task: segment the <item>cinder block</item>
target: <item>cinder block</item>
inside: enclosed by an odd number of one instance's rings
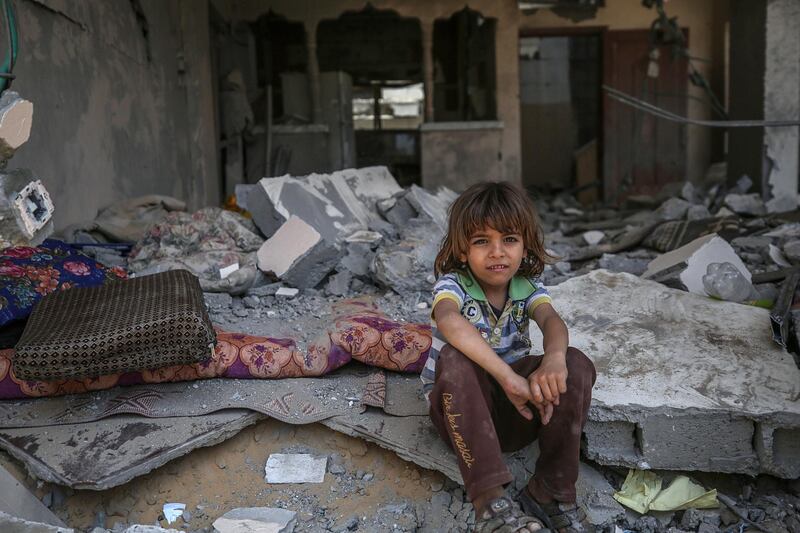
[[[262,246],[257,253],[259,269],[265,272],[271,272],[292,286],[300,288],[313,288],[336,266],[340,258],[340,251],[334,245],[327,243],[317,231],[299,217],[291,216]]]
[[[723,413],[688,413],[676,416],[662,415],[649,415],[640,423],[642,452],[644,459],[651,468],[664,469],[693,470],[718,472],[757,473],[759,469],[759,462],[753,445],[754,425],[752,421],[745,418],[739,418]]]
[[[792,479],[800,477],[800,428],[782,428],[766,423],[758,423],[756,427],[755,445],[762,471],[778,477]]]
[[[589,420],[584,427],[584,451],[589,458],[603,464],[609,464],[629,466],[635,466],[641,464],[642,456],[638,444],[637,427],[634,423],[623,421],[608,421],[604,422]]]

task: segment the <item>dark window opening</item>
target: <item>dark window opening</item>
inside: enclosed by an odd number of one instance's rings
[[[434,120],[439,121],[465,121],[496,120],[495,36],[496,20],[485,18],[479,13],[466,8],[447,19],[435,21],[433,39],[434,77]]]

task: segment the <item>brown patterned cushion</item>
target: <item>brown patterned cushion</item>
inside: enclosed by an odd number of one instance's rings
[[[210,358],[215,341],[215,334],[206,312],[202,292],[196,277],[183,269],[153,275],[113,282],[102,287],[78,288],[45,296],[33,311],[17,347],[13,365],[15,374],[24,380],[50,380],[76,378],[88,378],[115,373],[199,362]]]

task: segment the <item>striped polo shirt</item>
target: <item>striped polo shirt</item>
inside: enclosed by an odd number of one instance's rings
[[[459,306],[462,316],[475,326],[482,336],[502,359],[509,364],[530,353],[531,345],[529,333],[529,323],[535,308],[544,303],[550,303],[551,299],[547,290],[534,279],[518,276],[513,277],[510,283],[508,298],[500,316],[497,318],[482,289],[470,271],[449,273],[440,277],[434,285],[432,310],[442,300],[451,299]],[[432,344],[426,364],[421,373],[424,394],[427,398],[432,388],[435,376],[435,368],[439,353],[447,341],[438,329],[432,313]]]

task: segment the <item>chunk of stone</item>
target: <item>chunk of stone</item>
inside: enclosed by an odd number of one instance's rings
[[[800,403],[796,397],[800,374],[792,355],[771,340],[769,310],[703,297],[629,275],[597,270],[550,288],[553,299],[570,332],[570,344],[588,355],[600,371],[592,393],[592,404],[585,429],[587,457],[598,462],[636,468],[748,473],[769,472],[790,479],[797,477],[796,428],[800,426]],[[542,353],[542,337],[537,328],[531,328],[532,353]],[[764,415],[780,421],[780,431],[764,427]]]
[[[591,246],[599,244],[605,237],[605,233],[601,231],[597,230],[591,230],[591,231],[584,232],[582,236],[585,242]]]
[[[613,272],[624,272],[638,276],[644,273],[647,269],[649,259],[643,258],[633,258],[617,254],[604,254],[598,261],[598,267]]]
[[[788,260],[794,264],[800,264],[800,240],[791,240],[784,243],[783,248],[783,252]]]
[[[53,223],[54,205],[48,192],[40,180],[35,177],[29,169],[16,169],[8,172],[0,172],[0,248],[15,246],[36,246],[46,239],[53,231]]]
[[[692,205],[686,212],[686,219],[691,221],[694,220],[700,220],[710,218],[712,216],[707,206],[701,205]]]
[[[32,124],[33,104],[29,101],[22,98],[15,91],[5,91],[0,98],[0,160],[4,161],[10,159],[18,148],[24,144],[29,138]]]
[[[259,269],[265,272],[271,272],[279,278],[296,287],[303,288],[311,288],[318,284],[336,265],[340,257],[340,252],[335,246],[325,241],[318,231],[299,217],[291,216],[262,246],[257,253]]]
[[[681,198],[670,198],[662,203],[656,211],[656,216],[662,220],[678,220],[684,218],[688,210],[692,205],[691,203]]]
[[[375,280],[401,294],[416,291],[428,291],[432,288],[432,284],[428,279],[429,274],[433,271],[433,262],[438,250],[438,246],[443,232],[434,222],[424,219],[412,219],[403,229],[403,238],[397,242],[382,244],[377,250],[373,264]]]
[[[275,296],[285,298],[293,298],[299,293],[299,289],[295,288],[287,287],[281,287],[275,292]]]
[[[445,187],[441,187],[436,193],[432,193],[416,185],[412,185],[405,197],[419,214],[431,219],[442,229],[447,228],[447,212],[449,207],[458,195],[453,191]]]
[[[409,220],[417,216],[417,211],[405,197],[405,193],[401,196],[393,197],[377,203],[378,210],[387,221],[397,226],[402,226]]]
[[[325,292],[327,295],[340,296],[346,296],[350,291],[350,287],[353,275],[349,270],[344,270],[329,277],[328,282],[325,288]]]
[[[246,203],[254,222],[265,235],[272,235],[293,215],[301,218],[314,228],[330,243],[338,242],[360,229],[367,229],[371,221],[379,219],[377,203],[391,197],[402,190],[385,167],[368,167],[359,169],[348,169],[328,174],[313,174],[299,178],[290,176],[264,178],[257,183],[258,187],[247,194]]]
[[[737,214],[753,216],[762,216],[766,214],[766,208],[764,202],[758,194],[754,193],[750,194],[729,194],[725,196],[724,205]]]
[[[370,271],[370,266],[375,255],[370,245],[363,243],[353,243],[347,246],[347,252],[340,261],[339,266],[357,276],[367,276]]]
[[[296,524],[296,512],[285,509],[262,507],[236,508],[226,513],[213,522],[214,532],[221,533],[292,533]]]
[[[752,278],[751,274],[729,243],[715,233],[698,238],[677,249],[658,256],[650,262],[642,277],[654,280],[674,288],[681,288],[696,294],[708,296],[703,284],[703,276],[707,274],[708,265],[712,263],[731,263],[749,283]]]
[[[309,454],[282,454],[276,453],[269,456],[265,468],[266,482],[271,483],[323,483],[327,462],[327,457],[317,458]]]

